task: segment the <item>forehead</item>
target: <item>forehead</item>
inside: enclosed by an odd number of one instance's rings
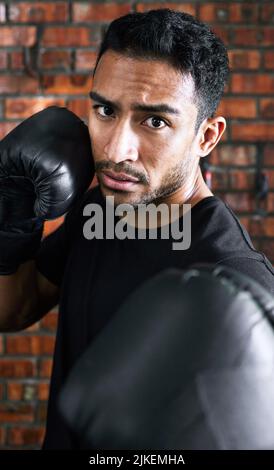
[[[125,102],[134,102],[138,101],[149,104],[163,102],[176,105],[177,108],[184,107],[188,104],[193,107],[194,93],[194,83],[190,76],[184,76],[177,70],[169,64],[163,61],[158,60],[140,59],[132,58],[118,54],[112,51],[107,51],[101,58],[98,64],[93,81],[93,88],[99,93],[114,101]]]

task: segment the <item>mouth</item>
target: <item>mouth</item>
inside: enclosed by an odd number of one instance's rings
[[[126,190],[130,189],[136,185],[140,181],[136,178],[128,175],[124,173],[116,173],[109,171],[104,171],[101,173],[102,177],[102,181],[104,185],[110,188],[115,189],[122,190]]]

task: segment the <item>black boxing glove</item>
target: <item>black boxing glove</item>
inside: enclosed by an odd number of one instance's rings
[[[74,366],[59,396],[59,408],[66,423],[79,439],[80,447],[94,449],[269,449],[274,448],[274,409],[273,405],[274,361],[274,335],[272,322],[274,318],[274,299],[257,283],[246,276],[224,267],[201,267],[183,271],[172,269],[164,271],[142,285],[128,298]]]
[[[67,212],[89,186],[94,175],[94,164],[91,151],[91,145],[88,128],[80,118],[66,108],[51,106],[33,115],[24,121],[6,136],[0,143],[0,274],[11,274],[15,272],[20,264],[32,258],[35,254],[40,244],[43,226],[43,221],[56,218]]]

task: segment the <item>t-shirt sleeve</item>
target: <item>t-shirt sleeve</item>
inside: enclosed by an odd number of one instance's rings
[[[273,267],[268,259],[261,253],[261,259],[255,259],[247,257],[233,257],[225,259],[219,262],[218,265],[224,265],[233,269],[248,276],[252,279],[256,281],[270,293],[274,296],[274,271]]]

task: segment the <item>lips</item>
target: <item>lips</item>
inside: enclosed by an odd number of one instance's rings
[[[113,179],[119,181],[123,181],[138,182],[138,179],[128,175],[124,173],[116,173],[109,171],[104,171],[103,173]]]

